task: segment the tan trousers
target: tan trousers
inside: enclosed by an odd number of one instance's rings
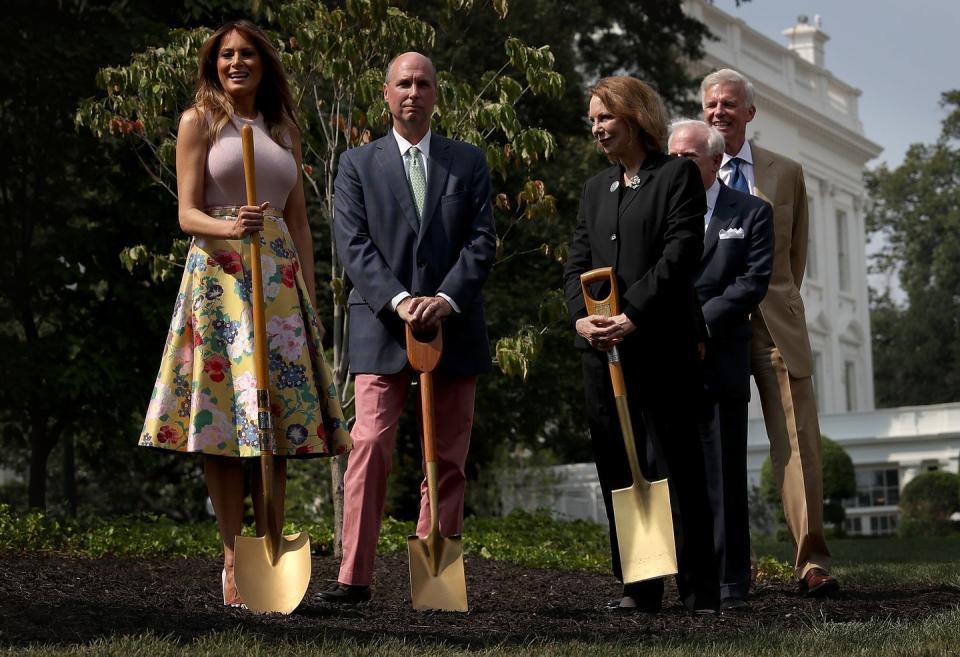
[[[770,449],[774,476],[781,493],[787,526],[797,546],[795,565],[796,576],[800,579],[812,568],[828,569],[830,555],[824,538],[823,519],[823,492],[820,435],[812,377],[796,378],[790,376],[779,350],[775,345],[761,317],[756,312],[752,322],[753,331],[751,361],[751,368],[759,393]]]

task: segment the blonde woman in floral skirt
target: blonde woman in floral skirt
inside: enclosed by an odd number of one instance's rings
[[[242,604],[233,579],[234,537],[240,533],[244,508],[244,458],[259,457],[249,258],[249,239],[260,239],[269,354],[271,407],[277,456],[291,458],[330,456],[348,451],[351,445],[331,375],[321,353],[322,325],[316,313],[312,239],[307,219],[302,179],[300,140],[291,93],[276,50],[256,26],[244,21],[225,24],[201,46],[196,103],[181,117],[176,152],[180,228],[193,237],[160,368],[140,441],[142,446],[203,455],[207,485],[225,550],[222,583],[224,605]],[[253,126],[260,206],[246,206],[240,132],[244,123]],[[275,471],[282,490],[285,483],[286,460],[280,457]],[[260,490],[259,468],[253,468],[255,496]]]

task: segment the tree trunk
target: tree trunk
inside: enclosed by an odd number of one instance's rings
[[[75,448],[74,438],[71,434],[64,437],[63,446],[63,492],[69,515],[75,517],[77,513],[78,500],[77,496],[76,475]]]
[[[46,484],[48,459],[54,443],[48,439],[45,429],[38,430],[34,422],[34,431],[30,438],[31,454],[29,470],[28,499],[29,508],[46,510]]]
[[[344,455],[334,456],[330,461],[332,502],[333,508],[334,537],[333,550],[335,558],[340,559],[342,555],[342,532],[344,501],[344,486],[343,479],[348,456]]]
[[[343,410],[345,420],[347,420],[348,406],[346,391],[348,383],[349,371],[348,315],[342,301],[334,295],[333,302],[333,363],[332,372]],[[338,455],[331,460],[331,493],[334,529],[333,547],[334,557],[338,559],[342,558],[342,535],[344,500],[344,475],[347,465],[348,455]],[[333,186],[332,164],[327,171],[327,195],[325,201],[329,212],[331,236],[330,243],[331,270],[332,278],[341,280],[346,286],[346,277],[344,269],[340,264],[333,235],[333,225],[334,209],[332,192]],[[330,162],[334,162],[335,148],[330,154]],[[352,422],[346,421],[346,427],[352,427]]]

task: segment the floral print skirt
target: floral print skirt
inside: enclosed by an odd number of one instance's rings
[[[257,421],[257,385],[254,364],[249,240],[194,239],[191,245],[139,445],[174,451],[237,457],[260,457]],[[293,241],[281,216],[267,214],[260,238],[269,364],[269,393],[276,455],[290,457],[330,456],[348,451],[351,445],[332,375],[322,356],[317,318],[302,277]]]

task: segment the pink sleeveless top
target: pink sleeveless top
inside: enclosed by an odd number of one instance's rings
[[[258,203],[269,201],[271,208],[283,211],[289,195],[296,183],[298,172],[292,151],[282,147],[272,139],[260,113],[255,119],[246,119],[236,116],[224,126],[219,137],[209,148],[206,164],[204,199],[206,207],[246,205],[246,193],[243,167],[240,128],[244,123],[253,126]]]

